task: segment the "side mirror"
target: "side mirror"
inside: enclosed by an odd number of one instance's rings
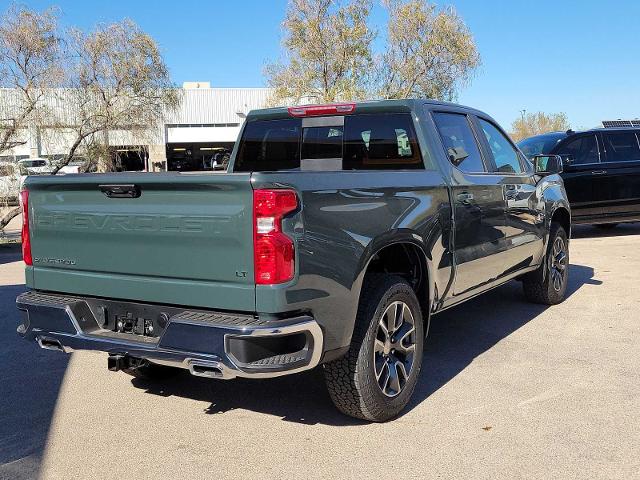
[[[534,168],[536,173],[540,175],[546,175],[557,174],[562,173],[563,169],[563,163],[561,157],[558,155],[536,155],[533,159]]]
[[[469,155],[463,147],[449,147],[447,151],[450,160],[453,165],[458,166],[466,159]]]

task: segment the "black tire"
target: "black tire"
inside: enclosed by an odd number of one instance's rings
[[[551,226],[547,251],[542,265],[535,271],[524,276],[523,281],[523,287],[525,295],[530,302],[548,305],[556,305],[564,300],[568,283],[569,269],[569,247],[567,234],[564,228],[558,223],[553,222]],[[554,252],[557,247],[557,241],[562,244],[561,250],[554,255]]]
[[[601,230],[611,230],[618,226],[618,223],[607,223],[605,224],[594,224],[593,226]]]
[[[146,361],[142,361],[136,366],[132,366],[128,368],[123,368],[122,372],[137,378],[156,381],[168,379],[180,374],[182,369],[163,365],[155,364]]]
[[[330,397],[337,408],[346,415],[374,422],[383,422],[394,418],[405,408],[414,390],[420,374],[425,336],[423,319],[420,305],[411,286],[401,277],[382,274],[370,274],[367,278],[363,287],[350,348],[346,355],[324,365],[325,378]],[[401,311],[401,322],[394,321],[397,327],[388,329],[393,332],[386,334],[390,317],[399,318],[391,313]]]

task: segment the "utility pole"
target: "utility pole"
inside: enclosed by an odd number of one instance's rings
[[[521,117],[523,122],[524,123],[526,111],[526,109],[521,109],[523,110],[520,110]]]

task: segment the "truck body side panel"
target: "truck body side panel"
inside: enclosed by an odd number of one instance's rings
[[[254,188],[286,187],[296,189],[301,199],[302,211],[285,221],[284,229],[296,242],[297,277],[289,284],[280,286],[256,286],[256,308],[259,313],[275,313],[300,310],[309,311],[324,329],[326,350],[342,347],[349,344],[358,306],[363,277],[369,261],[376,252],[391,244],[400,242],[413,243],[426,253],[432,289],[443,291],[451,277],[451,264],[449,248],[450,208],[448,192],[439,172],[431,170],[407,171],[362,171],[253,173]]]

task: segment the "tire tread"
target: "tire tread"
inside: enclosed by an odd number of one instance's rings
[[[372,318],[379,305],[392,287],[400,283],[405,285],[410,289],[409,285],[402,277],[385,274],[372,273],[368,275],[362,289],[361,298],[356,319],[350,348],[344,356],[324,365],[324,371],[327,388],[333,402],[338,409],[345,414],[360,419],[379,422],[388,420],[398,414],[400,410],[392,409],[377,400],[374,390],[366,382],[365,372],[373,368],[371,356],[360,359],[361,347],[370,327]],[[410,389],[408,396],[410,397],[416,383],[404,387]],[[420,369],[418,364],[414,368]]]

